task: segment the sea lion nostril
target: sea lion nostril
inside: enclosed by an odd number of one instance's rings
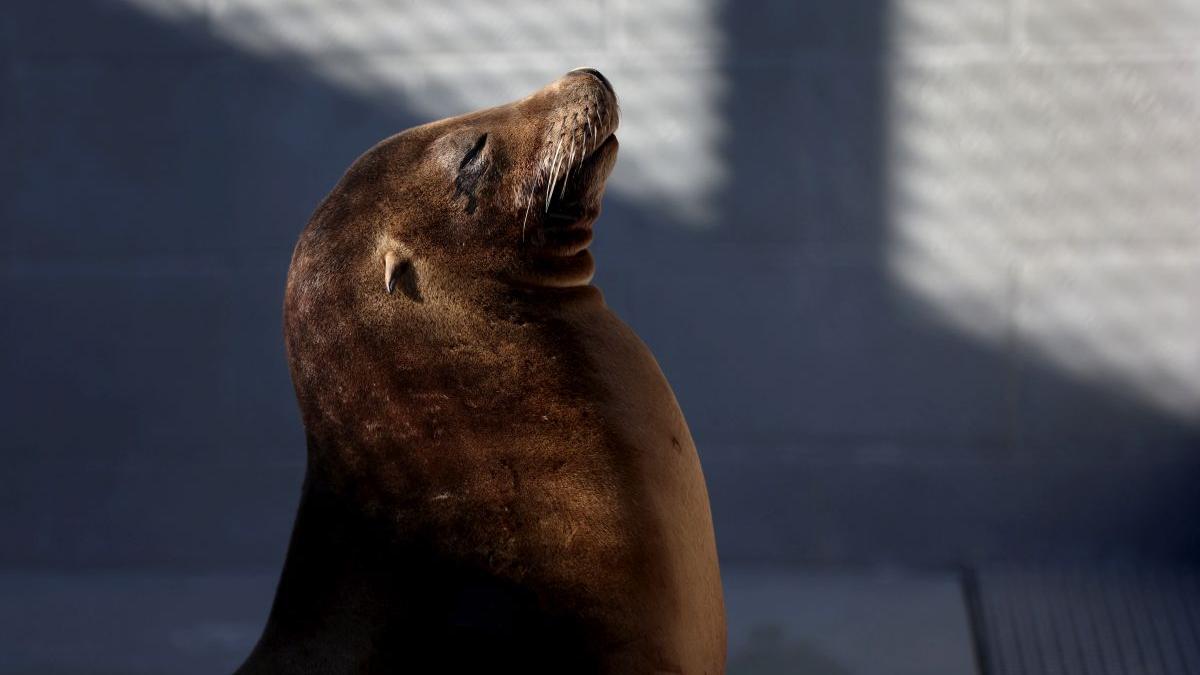
[[[576,68],[568,72],[568,75],[579,73],[585,73],[593,76],[601,82],[610,93],[615,93],[612,85],[608,79],[599,71],[593,68],[587,67],[582,67],[580,68]]]

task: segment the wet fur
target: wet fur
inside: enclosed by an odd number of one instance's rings
[[[559,178],[564,199],[578,198],[584,224],[596,219],[605,179],[615,157],[615,141],[555,180],[545,166],[546,140],[562,132],[577,103],[606,96],[592,79],[573,74],[516,103],[412,129],[381,143],[358,160],[317,210],[294,252],[285,301],[285,334],[292,374],[307,434],[308,470],[288,556],[265,634],[239,673],[448,672],[597,673],[723,673],[725,642],[723,611],[707,497],[694,444],[668,384],[646,347],[605,305],[591,278],[591,256],[554,256],[554,224],[545,211],[526,216],[531,198]],[[400,259],[392,294],[382,272],[388,254]],[[541,250],[525,229],[550,242]]]

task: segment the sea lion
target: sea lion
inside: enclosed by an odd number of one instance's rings
[[[288,554],[264,634],[238,673],[673,673],[717,675],[725,668],[724,612],[710,508],[696,448],[672,391],[646,345],[608,309],[592,282],[593,262],[588,246],[617,150],[618,106],[611,84],[595,69],[577,69],[519,101],[412,128],[381,142],[357,159],[317,209],[296,245],[287,282],[284,315],[286,347],[307,437],[307,473]]]

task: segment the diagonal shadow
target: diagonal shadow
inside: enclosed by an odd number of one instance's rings
[[[600,284],[612,304],[650,343],[678,393],[705,459],[723,556],[728,560],[945,564],[970,560],[1052,556],[1137,555],[1194,558],[1195,464],[1185,453],[1196,433],[1132,396],[1076,381],[1038,358],[997,349],[952,330],[894,283],[887,265],[885,23],[887,2],[809,3],[750,12],[719,4],[720,56],[713,68],[687,71],[720,81],[724,183],[709,196],[715,229],[702,230],[661,201],[610,194],[596,247]],[[13,475],[0,512],[5,566],[277,566],[286,544],[302,469],[303,443],[281,347],[279,305],[292,242],[314,206],[358,153],[386,135],[429,119],[403,102],[332,84],[298,60],[252,54],[214,38],[204,12],[156,18],[120,3],[77,0],[69,7],[19,2],[5,34],[4,151],[19,160],[4,167],[3,403],[10,420],[4,453]],[[1094,418],[1117,420],[1090,433]]]
[[[692,286],[650,299],[668,317],[641,330],[658,353],[694,425],[698,419],[724,558],[947,564],[1002,559],[1156,556],[1193,559],[1199,550],[1192,524],[1200,499],[1187,487],[1199,470],[1194,455],[1200,429],[1164,412],[1128,388],[1082,381],[1049,361],[1031,345],[988,344],[952,325],[895,279],[892,256],[898,238],[889,203],[890,90],[887,64],[894,50],[895,2],[864,0],[847,3],[781,3],[752,12],[725,2],[716,20],[727,40],[720,78],[730,85],[719,115],[729,126],[721,152],[730,180],[718,196],[720,236],[680,240],[679,231],[663,232],[662,256],[687,245],[684,274]],[[678,330],[692,316],[694,330]]]

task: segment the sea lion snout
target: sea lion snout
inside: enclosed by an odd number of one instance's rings
[[[572,70],[567,73],[568,76],[576,74],[589,75],[599,80],[606,89],[615,96],[615,91],[609,80],[599,71],[593,68],[587,67],[580,67]]]
[[[550,100],[549,121],[538,155],[537,185],[546,191],[541,200],[548,226],[560,226],[566,223],[593,220],[598,213],[599,202],[616,153],[615,132],[619,123],[619,109],[612,83],[598,71],[591,68],[576,68],[543,90]]]
[[[615,91],[610,81],[594,68],[579,68],[569,72],[517,104],[521,119],[538,133],[518,195],[517,204],[522,212],[520,234],[521,249],[528,263],[515,277],[524,283],[553,286],[569,286],[589,283],[594,264],[586,249],[592,240],[591,227],[600,214],[605,185],[615,163],[618,146],[615,132],[619,123],[619,109]]]

